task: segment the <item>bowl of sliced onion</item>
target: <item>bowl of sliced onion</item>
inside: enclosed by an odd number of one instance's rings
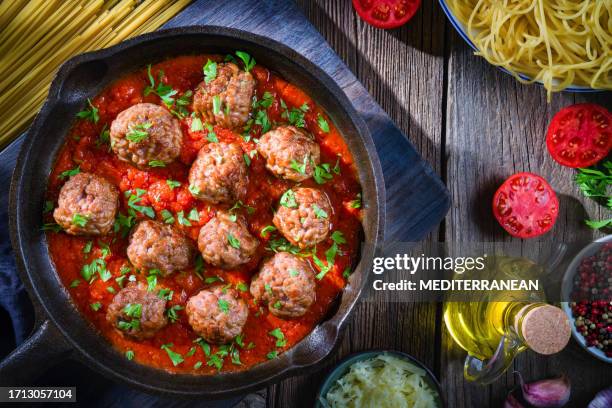
[[[318,392],[315,407],[320,408],[329,408],[374,406],[381,408],[403,406],[412,406],[437,408],[446,407],[439,382],[430,370],[422,363],[406,353],[386,350],[372,350],[352,354],[343,360],[327,375]]]

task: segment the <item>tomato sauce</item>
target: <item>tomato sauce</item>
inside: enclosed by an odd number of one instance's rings
[[[339,251],[329,272],[316,281],[316,300],[304,316],[292,319],[282,319],[270,314],[266,306],[255,304],[248,290],[249,283],[263,258],[273,255],[270,244],[282,237],[277,231],[262,235],[262,230],[272,223],[273,211],[283,193],[295,183],[276,178],[265,169],[265,160],[256,153],[256,140],[261,134],[262,125],[252,124],[249,135],[214,126],[218,141],[238,143],[250,158],[248,195],[244,203],[232,210],[246,217],[251,234],[261,242],[253,261],[234,270],[225,270],[206,264],[195,265],[189,269],[157,280],[159,286],[173,290],[174,294],[166,307],[178,306],[176,321],[167,325],[151,339],[138,341],[125,337],[106,321],[106,311],[115,294],[130,280],[147,282],[145,274],[131,269],[127,258],[128,232],[121,228],[104,237],[72,236],[60,231],[47,231],[48,248],[59,275],[79,310],[116,349],[138,362],[173,372],[190,372],[198,374],[212,374],[218,371],[243,370],[272,358],[289,349],[311,332],[328,311],[345,285],[350,267],[356,263],[362,234],[361,217],[359,206],[361,189],[350,153],[342,137],[327,115],[305,92],[264,67],[257,65],[251,70],[257,80],[256,97],[260,101],[266,92],[273,96],[273,102],[265,110],[272,125],[288,123],[286,109],[303,108],[305,129],[312,133],[321,147],[321,163],[329,163],[333,178],[320,185],[311,178],[300,185],[321,189],[328,195],[334,209],[331,219],[333,230],[342,232],[347,243],[338,244]],[[118,159],[112,152],[105,134],[118,113],[137,103],[148,102],[164,105],[155,93],[143,94],[150,81],[146,67],[117,80],[91,101],[98,111],[99,121],[77,118],[58,157],[48,183],[48,200],[56,207],[59,191],[67,178],[63,173],[78,166],[80,171],[95,173],[112,182],[120,191],[120,214],[128,215],[128,196],[136,189],[145,190],[138,205],[153,207],[157,220],[163,221],[161,213],[173,213],[175,226],[196,242],[201,227],[223,207],[196,200],[188,190],[187,175],[199,149],[207,143],[208,130],[191,131],[191,105],[186,106],[180,119],[183,136],[183,146],[179,159],[165,167],[140,170]],[[241,337],[232,344],[233,355],[227,357],[219,346],[193,343],[199,338],[188,323],[184,308],[189,298],[208,286],[221,283],[234,286],[249,306],[249,316]],[[222,61],[222,56],[215,55],[182,56],[151,66],[152,76],[178,91],[177,99],[192,90],[203,80],[202,67],[209,60]],[[97,259],[103,259],[112,278],[105,281],[98,277],[84,281],[82,268]],[[325,252],[334,244],[331,238],[317,246],[316,253],[325,262]],[[280,346],[270,332],[278,327],[282,332],[287,343]],[[182,211],[185,218],[195,208],[199,215],[179,224],[177,214]],[[173,362],[163,345],[181,355],[182,362]],[[44,221],[53,223],[49,202]],[[321,117],[329,124],[328,132],[320,128]],[[316,272],[320,271],[310,254],[306,256]],[[146,219],[145,214],[135,211],[136,219]],[[181,183],[170,187],[167,179]]]

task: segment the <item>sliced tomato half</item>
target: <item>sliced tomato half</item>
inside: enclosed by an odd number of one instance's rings
[[[546,139],[547,147],[553,159],[565,167],[580,168],[592,166],[607,156],[612,148],[612,116],[606,108],[595,104],[577,104],[561,109],[553,118],[548,129]]]
[[[523,172],[511,176],[500,186],[493,198],[493,212],[496,219],[505,230],[513,236],[520,238],[531,238],[539,236],[549,231],[555,223],[559,212],[559,204],[556,194],[546,180],[536,174]]]
[[[361,18],[369,24],[376,27],[386,29],[390,29],[398,27],[409,21],[414,15],[420,6],[422,0],[352,0],[354,7]]]

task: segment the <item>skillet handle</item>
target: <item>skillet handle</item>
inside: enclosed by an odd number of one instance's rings
[[[16,386],[20,385],[23,386],[30,385],[42,374],[49,368],[68,357],[72,349],[57,328],[48,320],[44,320],[34,331],[29,338],[3,360],[0,363],[0,385],[5,386],[13,385]]]

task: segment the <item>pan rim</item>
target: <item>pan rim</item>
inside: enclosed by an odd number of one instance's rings
[[[50,319],[87,365],[111,377],[150,392],[188,396],[207,396],[221,398],[259,388],[265,384],[277,381],[297,371],[315,367],[332,354],[339,337],[335,337],[335,344],[320,358],[307,364],[295,365],[289,360],[291,351],[311,337],[315,331],[330,320],[320,322],[311,333],[282,355],[289,355],[278,370],[267,376],[259,375],[265,363],[259,364],[245,371],[227,373],[211,376],[205,375],[175,374],[136,363],[132,363],[154,371],[158,376],[174,378],[173,384],[167,388],[146,383],[125,375],[110,363],[102,362],[94,358],[79,345],[78,338],[60,323],[56,313],[45,300],[46,296],[36,284],[37,271],[31,271],[27,261],[27,255],[22,244],[23,225],[22,208],[18,207],[23,201],[24,192],[23,179],[37,134],[55,104],[59,103],[63,82],[74,69],[84,63],[104,59],[131,49],[172,37],[191,36],[222,36],[239,41],[252,42],[255,46],[268,49],[294,61],[316,78],[341,107],[343,115],[350,119],[357,131],[363,149],[369,160],[366,164],[357,167],[370,175],[373,189],[370,212],[375,223],[370,243],[371,247],[369,258],[373,256],[377,244],[383,241],[384,229],[384,201],[385,194],[381,166],[369,130],[340,87],[320,68],[292,49],[274,40],[237,29],[213,26],[193,26],[162,30],[134,38],[107,49],[75,56],[63,64],[58,71],[50,89],[48,98],[37,116],[24,141],[13,176],[9,200],[10,235],[17,257],[20,275],[34,301],[40,305],[44,315]],[[196,388],[176,390],[176,384],[183,380],[204,385],[212,376],[223,381],[233,380],[237,374],[249,373],[256,379],[249,384],[232,389],[215,392]],[[361,257],[358,268],[364,276],[358,288],[350,288],[358,291],[342,312],[337,311],[335,317],[339,314],[336,329],[342,331],[368,280],[368,274]],[[107,341],[108,348],[115,350]],[[360,180],[365,190],[364,181]]]

